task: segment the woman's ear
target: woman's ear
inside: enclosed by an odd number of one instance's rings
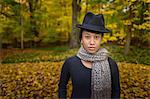
[[[83,43],[82,38],[80,42],[82,44]]]

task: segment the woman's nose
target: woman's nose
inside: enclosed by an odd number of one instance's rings
[[[95,42],[93,38],[91,38],[90,43],[91,45],[95,44]]]

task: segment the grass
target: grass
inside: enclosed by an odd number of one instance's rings
[[[118,62],[123,62],[132,63],[141,64],[150,65],[150,61],[149,61],[150,59],[150,55],[149,57],[150,53],[150,51],[147,47],[147,49],[134,47],[135,46],[131,46],[130,50],[128,55],[124,55],[124,47],[120,46],[112,45],[114,46],[108,46],[109,51],[111,52],[112,58]]]
[[[69,47],[67,46],[56,46],[52,47],[42,48],[34,48],[38,50],[48,51],[52,50],[53,51],[60,51],[58,52],[63,51],[61,52],[69,50]]]
[[[42,48],[30,49],[26,49],[22,51],[20,51],[20,49],[11,50],[11,51],[2,61],[2,63],[15,63],[26,62],[30,62],[53,61],[62,61],[71,56],[75,55],[77,53],[78,49],[69,49],[69,47],[67,46],[56,46],[54,47]],[[131,46],[130,51],[128,55],[123,55],[124,47],[116,45],[109,45],[105,46],[104,47],[108,49],[110,53],[110,55],[115,61],[119,62],[123,62],[132,63],[141,64],[150,65],[150,51],[147,47],[147,49],[138,48],[133,46]]]

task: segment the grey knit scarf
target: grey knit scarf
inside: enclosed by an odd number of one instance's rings
[[[111,98],[111,76],[110,69],[108,61],[108,51],[104,48],[100,49],[95,53],[97,54],[91,54],[89,53],[81,46],[77,54],[77,56],[81,59],[85,61],[89,61],[92,62],[92,67],[91,84],[91,99],[106,99]]]

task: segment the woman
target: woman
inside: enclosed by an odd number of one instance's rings
[[[67,59],[63,65],[60,78],[58,93],[58,95],[60,99],[66,98],[67,91],[66,86],[68,82],[69,79],[71,78],[73,89],[71,96],[72,99],[83,99],[81,98],[88,99],[101,99],[110,98],[108,99],[115,98],[120,98],[120,92],[119,73],[118,68],[116,62],[111,59],[108,55],[108,51],[104,48],[100,48],[100,44],[104,33],[106,33],[110,32],[109,30],[105,28],[104,23],[104,18],[102,14],[94,15],[93,13],[89,12],[85,15],[82,25],[77,25],[77,27],[81,29],[80,34],[81,46],[76,56],[71,57]]]

